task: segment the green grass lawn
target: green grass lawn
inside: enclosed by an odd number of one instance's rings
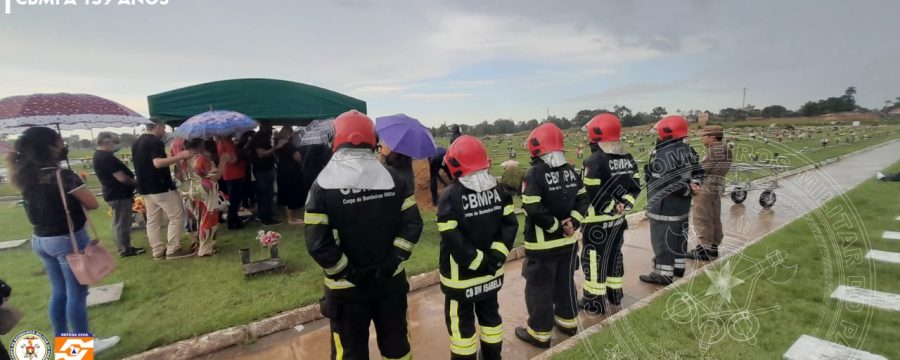
[[[751,267],[747,258],[762,259],[776,249],[785,250],[788,255],[785,265],[797,265],[798,272],[786,285],[770,282],[763,277],[749,295],[752,287],[746,284],[733,288],[732,296],[735,302],[726,304],[723,308],[738,308],[749,297],[751,311],[779,305],[781,310],[758,314],[758,331],[754,342],[744,341],[739,337],[725,336],[713,344],[704,355],[700,346],[705,335],[699,325],[676,321],[682,313],[668,311],[669,306],[687,295],[703,298],[712,281],[704,273],[689,283],[654,300],[648,305],[609,325],[601,332],[589,337],[574,348],[555,357],[561,359],[582,359],[592,357],[611,357],[615,354],[633,356],[628,358],[735,359],[779,359],[796,339],[805,334],[837,342],[891,358],[900,358],[900,349],[896,341],[896,332],[900,327],[900,314],[866,307],[851,310],[830,299],[829,295],[839,285],[850,285],[847,279],[863,279],[861,287],[892,293],[900,293],[900,266],[869,262],[862,259],[869,249],[900,252],[900,243],[882,240],[881,235],[884,230],[900,230],[900,223],[894,219],[900,212],[900,204],[893,199],[886,201],[885,194],[897,194],[898,184],[870,179],[849,192],[846,198],[833,199],[821,209],[832,209],[851,203],[864,225],[825,236],[825,241],[818,241],[813,229],[833,230],[839,226],[825,223],[830,217],[808,216],[797,220],[746,249],[741,257],[733,257],[714,266],[713,270],[721,271],[729,264],[737,274]],[[738,333],[752,329],[748,321],[728,329]],[[892,172],[900,171],[899,161],[886,170]],[[854,231],[859,235],[858,241],[846,241]],[[864,231],[868,236],[868,247],[862,236]],[[671,306],[675,309],[685,310],[686,306]]]

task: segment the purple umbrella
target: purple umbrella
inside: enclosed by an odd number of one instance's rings
[[[436,152],[436,146],[430,130],[423,125],[416,119],[409,117],[403,113],[389,116],[376,118],[376,130],[381,140],[385,142],[395,152],[409,156],[415,159],[424,159],[433,156]]]

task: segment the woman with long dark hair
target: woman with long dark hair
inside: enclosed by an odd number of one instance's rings
[[[71,242],[67,218],[57,179],[57,172],[61,177],[65,200],[70,210],[78,250],[83,250],[91,240],[84,227],[88,217],[86,211],[99,208],[98,201],[85,185],[80,177],[69,169],[61,169],[60,163],[65,147],[62,137],[56,132],[46,127],[33,127],[26,130],[15,143],[15,151],[8,156],[8,166],[12,184],[21,191],[28,219],[33,226],[32,249],[43,261],[51,286],[51,293],[49,301],[49,314],[52,325],[56,333],[90,333],[86,301],[89,289],[77,281],[69,265],[66,256],[74,252]],[[119,342],[118,337],[95,340],[95,354],[104,351]]]

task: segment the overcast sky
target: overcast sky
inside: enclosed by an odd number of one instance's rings
[[[204,82],[243,77],[279,78],[329,88],[367,101],[371,116],[406,113],[432,126],[445,122],[473,123],[500,118],[524,120],[552,115],[572,117],[578,110],[624,104],[637,111],[664,105],[672,114],[677,109],[717,109],[740,106],[742,87],[748,87],[747,102],[758,107],[778,103],[794,110],[807,100],[840,95],[847,86],[857,86],[860,105],[880,108],[884,100],[900,96],[900,0],[864,1],[809,0],[799,1],[559,1],[537,0],[493,1],[392,1],[335,0],[309,1],[169,0],[168,6],[106,6],[102,7],[72,6],[21,6],[12,0],[12,13],[0,15],[0,97],[41,92],[85,92],[114,99],[147,115],[146,95]]]

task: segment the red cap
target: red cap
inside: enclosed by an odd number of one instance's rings
[[[588,132],[589,141],[593,143],[613,141],[619,141],[621,138],[621,123],[619,118],[614,114],[608,113],[604,113],[595,116],[589,121],[586,127]]]
[[[684,117],[676,115],[663,117],[656,125],[656,129],[660,140],[671,140],[684,138],[688,136],[688,125],[687,121]]]
[[[376,146],[376,137],[374,123],[368,116],[356,110],[350,110],[338,116],[334,121],[334,132],[333,152],[343,147],[366,148],[374,149]]]
[[[454,177],[459,177],[467,175],[480,170],[486,169],[490,167],[490,160],[483,144],[477,138],[467,135],[462,135],[451,144],[444,158],[444,161]]]
[[[532,157],[537,157],[551,152],[564,150],[564,135],[561,129],[559,129],[554,123],[545,123],[540,125],[531,132],[526,142],[529,152]]]

